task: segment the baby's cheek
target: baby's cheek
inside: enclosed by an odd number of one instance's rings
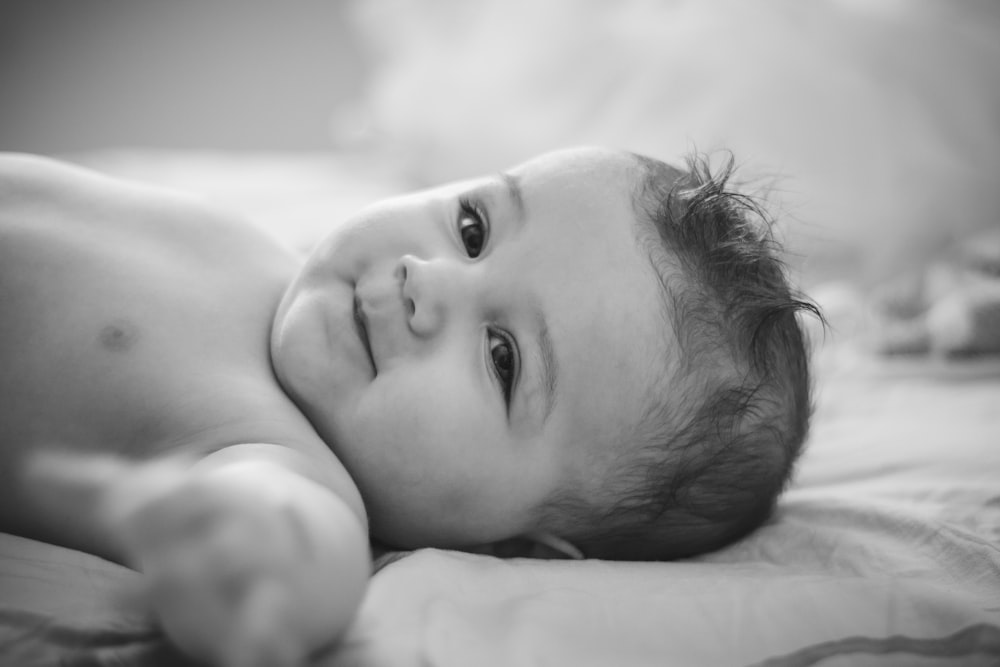
[[[378,456],[384,464],[393,465],[412,462],[425,456],[428,443],[434,441],[433,433],[439,420],[425,409],[423,397],[419,394],[397,385],[389,391],[379,391],[377,395],[368,394],[359,404],[352,421],[352,439],[370,455]]]
[[[410,468],[413,476],[431,476],[434,469],[451,470],[466,467],[478,460],[477,454],[496,429],[495,419],[480,404],[482,397],[465,373],[460,373],[446,356],[396,368],[376,378],[359,404],[355,422],[355,439],[365,441],[369,456],[376,454],[382,465]]]

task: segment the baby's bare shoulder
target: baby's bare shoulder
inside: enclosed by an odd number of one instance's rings
[[[14,205],[45,199],[92,197],[108,193],[117,184],[117,180],[81,166],[40,155],[17,153],[0,153],[0,202],[4,205]]]
[[[0,153],[0,222],[7,224],[45,219],[62,222],[95,218],[91,212],[101,211],[97,219],[103,220],[115,216],[116,211],[129,210],[133,216],[150,207],[152,192],[143,192],[123,182],[76,165],[37,155],[9,153]]]
[[[81,177],[87,173],[86,171],[44,156],[15,153],[0,153],[0,206],[7,208],[24,204],[55,193],[63,193],[79,189]]]
[[[64,164],[54,159],[39,155],[9,152],[2,152],[0,156],[0,182],[5,183],[21,180],[28,181],[35,179],[44,178],[63,170]]]
[[[87,168],[38,155],[11,153],[0,153],[0,228],[31,226],[40,232],[52,225],[60,227],[87,225],[90,231],[103,231],[113,234],[150,235],[163,241],[197,245],[226,240],[231,244],[243,242],[260,243],[263,239],[262,233],[242,218],[217,209],[196,196],[148,184],[122,180]]]

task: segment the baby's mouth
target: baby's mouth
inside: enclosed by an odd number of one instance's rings
[[[353,317],[356,330],[367,354],[374,374],[377,375],[377,370],[371,348],[368,330],[368,321],[363,309],[360,300],[355,293],[353,301]]]

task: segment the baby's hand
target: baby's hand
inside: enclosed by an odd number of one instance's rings
[[[326,490],[277,465],[261,461],[240,461],[218,466],[186,465],[178,461],[134,464],[111,458],[77,460],[72,465],[77,476],[105,478],[98,510],[134,566],[145,575],[150,600],[166,634],[185,652],[225,667],[305,665],[309,654],[336,638],[335,619],[346,615],[337,601],[344,585],[340,572],[323,565],[334,560],[325,557],[325,535],[318,535],[315,507],[304,507],[323,500]],[[348,592],[341,606],[349,619],[360,593]]]
[[[167,635],[185,651],[223,665],[296,665],[303,662],[307,648],[292,626],[296,568],[307,559],[301,542],[293,533],[295,521],[270,483],[254,488],[246,483],[246,470],[234,478],[233,471],[225,468],[201,472],[173,463],[156,463],[124,468],[105,496],[105,515],[138,569],[146,576],[150,598]]]

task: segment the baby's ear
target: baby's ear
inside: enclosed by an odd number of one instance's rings
[[[504,558],[566,559],[580,560],[584,558],[582,552],[566,540],[546,533],[532,533],[527,535],[519,536],[503,540],[471,550],[478,553],[482,553]]]

